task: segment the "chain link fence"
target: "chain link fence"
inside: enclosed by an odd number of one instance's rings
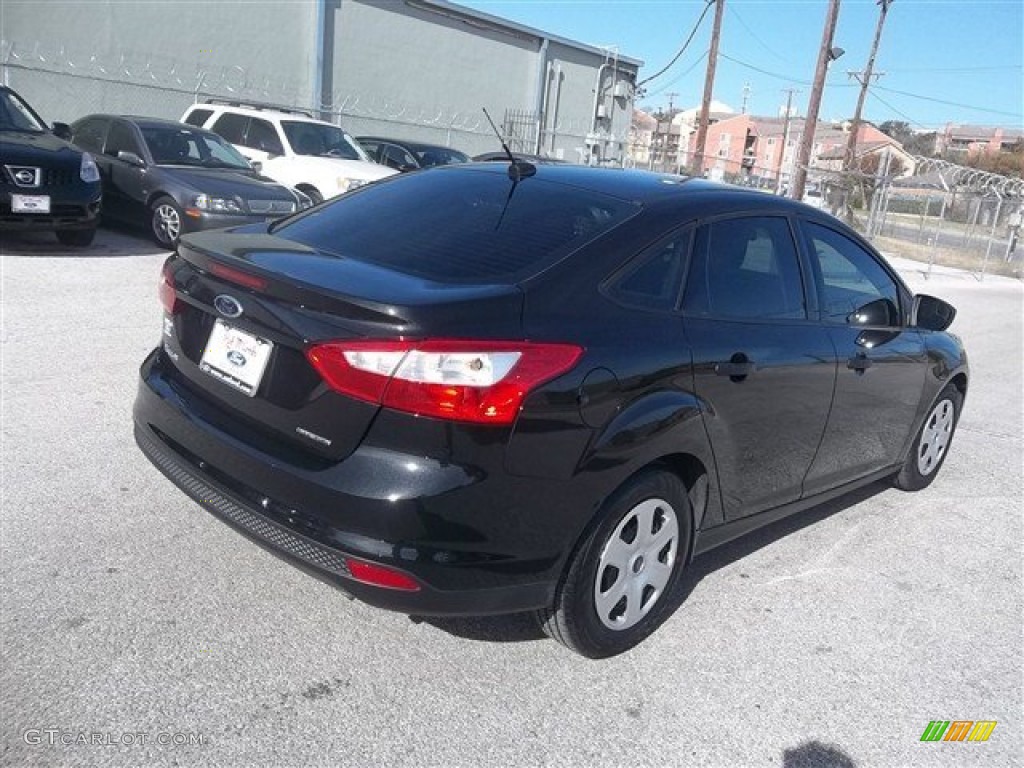
[[[210,97],[271,104],[314,111],[322,118],[341,125],[352,135],[377,135],[451,146],[473,155],[501,148],[480,109],[465,110],[449,105],[414,104],[382,94],[356,94],[339,91],[313,110],[306,85],[237,66],[201,66],[157,55],[128,50],[103,55],[60,46],[0,39],[0,74],[3,82],[23,94],[46,119],[70,122],[88,113],[104,112],[178,119],[189,105]],[[518,151],[534,153],[540,140],[542,154],[580,163],[589,157],[588,145],[600,140],[624,144],[627,135],[594,135],[587,120],[538,114],[512,106],[506,109],[502,126]]]

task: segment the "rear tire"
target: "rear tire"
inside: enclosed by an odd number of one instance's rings
[[[545,633],[577,653],[590,658],[604,658],[624,652],[642,641],[667,619],[674,608],[673,598],[690,549],[692,535],[692,517],[685,487],[677,475],[661,470],[648,470],[631,479],[604,502],[598,525],[582,540],[557,590],[554,605],[536,612],[536,618]]]
[[[963,394],[951,383],[946,385],[940,393],[920,429],[901,469],[894,479],[895,486],[906,491],[918,491],[931,484],[941,467],[948,452],[963,404]]]
[[[56,230],[55,234],[59,242],[64,245],[79,247],[87,247],[93,242],[97,229],[93,227],[88,229],[68,230]]]
[[[150,230],[155,241],[158,245],[171,250],[175,248],[182,232],[183,222],[183,213],[175,201],[170,196],[163,196],[154,201],[150,209]]]

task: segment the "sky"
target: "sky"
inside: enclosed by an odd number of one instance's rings
[[[934,130],[949,122],[1024,128],[1024,2],[1020,0],[895,0],[890,4],[874,69],[884,73],[870,88],[862,117],[877,124],[890,119],[907,122],[916,130]],[[740,112],[745,84],[749,84],[748,113],[777,115],[786,98],[784,89],[795,88],[794,105],[801,115],[806,112],[829,1],[825,0],[726,0],[713,98]],[[676,55],[705,8],[703,0],[457,0],[461,4],[562,37],[602,47],[617,47],[620,54],[645,61],[639,79],[655,74]],[[833,45],[845,49],[844,55],[830,65],[818,118],[839,121],[854,114],[859,85],[847,72],[865,70],[880,11],[875,0],[842,0]],[[646,96],[638,101],[639,107],[650,110],[668,107],[670,92],[677,109],[700,105],[714,13],[711,8],[686,51],[669,70],[646,85]]]

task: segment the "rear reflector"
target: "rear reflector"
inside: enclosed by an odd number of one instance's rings
[[[160,301],[166,312],[172,315],[176,314],[181,308],[180,303],[178,302],[173,274],[168,264],[165,264],[162,271],[160,283],[158,289],[158,293]]]
[[[464,422],[504,425],[513,423],[525,398],[532,390],[570,370],[584,352],[581,347],[565,344],[453,340],[401,341],[360,341],[330,342],[314,346],[307,351],[307,357],[330,387],[343,394],[405,412]]]
[[[261,277],[215,262],[211,261],[208,266],[208,271],[218,277],[246,288],[257,291],[262,291],[266,289],[267,285],[267,280]]]
[[[357,581],[375,586],[391,589],[406,591],[420,591],[420,586],[414,579],[402,572],[382,565],[346,558],[346,564],[351,575]]]

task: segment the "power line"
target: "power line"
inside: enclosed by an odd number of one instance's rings
[[[739,15],[731,5],[728,10],[735,19],[759,45],[782,62],[790,65],[793,63],[779,54],[766,44],[746,23]]]
[[[876,93],[877,87],[876,90],[872,90],[868,92],[869,96],[878,101],[893,112],[904,119],[910,124],[926,130],[930,130],[929,127],[915,120],[895,107]]]
[[[720,51],[719,56],[748,69],[788,82],[799,85],[812,86],[812,82],[770,71],[761,68],[730,56]],[[829,88],[853,87],[858,87],[854,84],[845,82],[826,83]]]
[[[645,100],[661,93],[676,83],[682,78],[691,73],[698,65],[702,63],[710,50],[706,49],[688,68],[665,83],[656,90],[648,92],[645,97]]]
[[[707,13],[711,7],[713,0],[708,0],[706,5],[690,33],[679,50],[668,64],[656,73],[637,83],[637,87],[641,86],[660,76],[670,68],[683,54],[694,37]]]
[[[1020,112],[1009,112],[968,105],[956,102],[921,95],[881,86],[876,84],[875,88],[886,92],[930,102],[981,112],[1012,117],[1018,119],[1022,116]]]

